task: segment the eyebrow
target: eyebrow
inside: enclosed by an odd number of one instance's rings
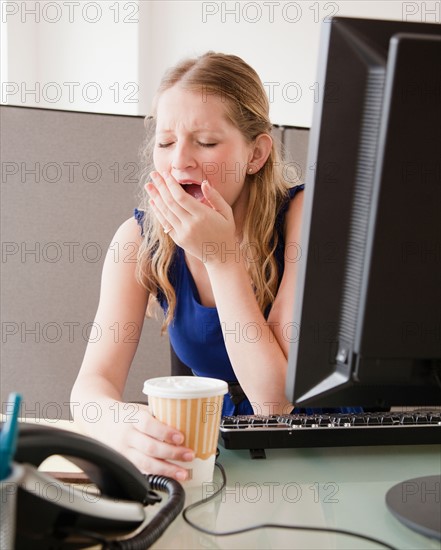
[[[189,134],[208,133],[221,134],[225,134],[225,131],[218,129],[198,128],[188,132]],[[166,128],[164,129],[157,129],[157,134],[171,134],[175,133],[175,130]]]

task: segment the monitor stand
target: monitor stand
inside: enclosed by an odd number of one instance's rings
[[[441,475],[434,475],[415,478],[401,482],[390,489],[386,495],[386,505],[394,516],[408,527],[428,537],[441,540],[441,506],[440,495]]]

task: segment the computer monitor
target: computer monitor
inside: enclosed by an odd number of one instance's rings
[[[441,404],[441,346],[440,342],[441,290],[441,194],[440,171],[441,147],[441,25],[337,17],[323,23],[318,70],[319,100],[315,108],[310,136],[301,247],[286,388],[288,398],[295,404],[320,407],[349,406],[381,407]]]

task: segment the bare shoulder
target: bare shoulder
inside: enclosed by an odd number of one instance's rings
[[[128,293],[132,294],[136,294],[138,299],[140,294],[145,294],[145,291],[138,282],[136,276],[136,268],[138,261],[138,252],[143,239],[141,233],[141,229],[135,218],[129,218],[120,225],[116,231],[109,245],[103,269],[102,282],[102,296],[107,294],[109,296],[119,291],[127,297]]]
[[[284,275],[282,279],[281,290],[283,291],[286,286],[287,279],[292,281],[296,279],[297,263],[301,256],[300,249],[300,244],[304,195],[304,191],[299,191],[290,202],[286,213],[284,230],[285,250],[285,266]]]
[[[304,198],[304,191],[299,191],[290,202],[286,215],[285,232],[286,238],[287,236],[289,241],[291,236],[299,236],[302,217]]]
[[[137,221],[133,216],[122,223],[118,228],[112,240],[112,244],[114,242],[124,243],[125,244],[132,243],[138,247],[141,245],[143,238],[141,234],[141,228]]]
[[[302,222],[303,196],[304,192],[298,192],[290,202],[285,219],[285,238],[284,271],[280,285],[268,319],[275,327],[274,332],[279,342],[286,357],[288,356],[289,346],[289,341],[284,335],[284,330],[290,326],[292,313],[294,306],[298,262],[301,256],[300,249],[300,234]]]

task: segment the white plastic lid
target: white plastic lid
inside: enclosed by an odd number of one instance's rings
[[[162,397],[167,397],[176,399],[189,398],[212,397],[220,395],[224,395],[228,391],[228,387],[227,383],[221,380],[212,378],[195,376],[171,376],[167,377],[160,377],[147,380],[144,384],[143,389],[143,393],[149,396]]]

